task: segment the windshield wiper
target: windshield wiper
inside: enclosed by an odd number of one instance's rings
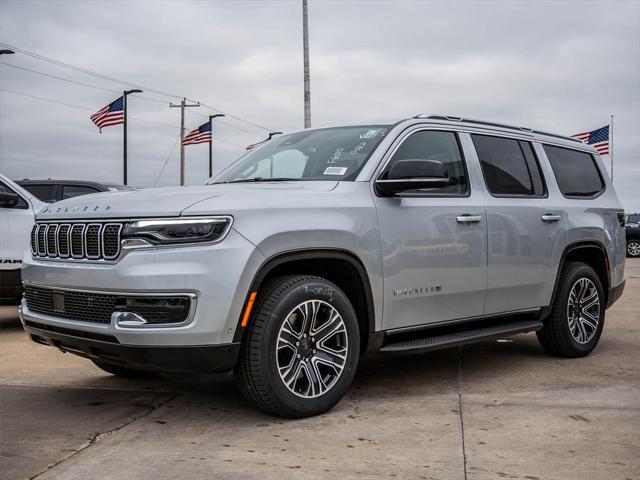
[[[215,182],[218,183],[241,183],[260,182],[283,181],[296,181],[301,179],[285,177],[255,177],[253,178],[241,179],[224,182]]]

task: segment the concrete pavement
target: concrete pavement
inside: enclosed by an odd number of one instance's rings
[[[390,358],[379,356],[362,363],[351,392],[332,412],[315,418],[293,421],[271,417],[251,408],[241,397],[230,375],[172,377],[153,380],[127,380],[104,374],[86,360],[29,342],[13,318],[13,309],[0,313],[0,477],[51,479],[144,479],[205,478],[236,479],[398,478],[407,479],[640,479],[640,260],[627,260],[627,292],[607,314],[605,329],[599,346],[588,358],[573,360],[550,357],[541,350],[533,333],[429,354]]]

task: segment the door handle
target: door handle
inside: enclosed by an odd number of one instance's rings
[[[460,223],[476,223],[481,221],[483,216],[479,215],[475,215],[463,214],[465,215],[460,215],[456,217],[457,222]]]
[[[541,216],[542,221],[551,223],[552,222],[556,222],[560,220],[561,218],[561,216],[560,215],[552,214],[545,214]]]

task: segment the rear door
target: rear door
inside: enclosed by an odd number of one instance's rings
[[[485,314],[503,313],[548,305],[562,248],[566,243],[566,221],[556,199],[550,198],[541,166],[532,139],[514,138],[480,134],[470,134],[479,161],[488,193],[486,203],[488,226],[488,263]]]
[[[462,152],[460,138],[458,132],[420,127],[401,138],[392,149],[388,162],[377,177],[384,179],[394,162],[405,159],[437,160],[445,165],[450,181],[447,187],[407,192],[392,198],[373,195],[378,213],[382,245],[384,281],[383,329],[391,329],[415,326],[474,316],[482,315],[486,286],[487,262],[486,238],[487,226],[482,192],[471,179],[468,166]]]

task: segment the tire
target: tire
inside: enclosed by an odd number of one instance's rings
[[[116,376],[128,378],[154,378],[159,376],[159,373],[151,371],[139,370],[115,365],[98,361],[91,360],[97,367],[106,372]]]
[[[588,355],[596,346],[599,340],[603,329],[605,317],[605,298],[601,280],[589,265],[579,262],[570,262],[565,265],[559,280],[552,310],[542,329],[537,332],[538,339],[543,348],[549,353],[558,356],[574,358]]]
[[[627,256],[630,257],[635,258],[640,257],[640,239],[632,239],[628,241],[627,242]]]
[[[250,327],[244,338],[239,359],[234,372],[240,389],[245,397],[256,406],[270,413],[287,418],[301,418],[320,414],[334,407],[347,391],[354,377],[359,359],[360,338],[356,314],[346,295],[333,283],[321,277],[296,275],[276,278],[264,288],[252,315]],[[315,311],[315,322],[304,320],[314,318]]]

